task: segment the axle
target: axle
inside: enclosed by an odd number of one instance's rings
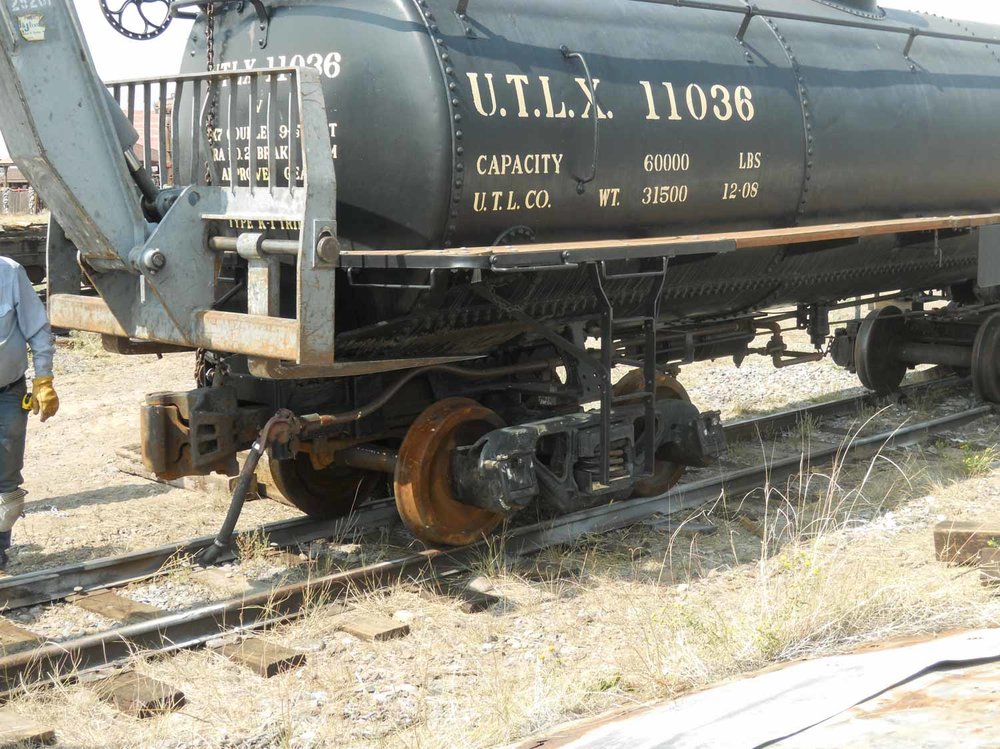
[[[836,332],[832,346],[832,356],[836,363],[857,373],[865,387],[880,393],[890,393],[898,388],[908,368],[920,365],[937,365],[951,368],[960,373],[970,373],[978,396],[989,402],[1000,403],[1000,313],[989,313],[975,309],[962,311],[946,310],[927,312],[918,309],[905,312],[898,307],[888,306],[871,312],[862,322],[853,322]]]

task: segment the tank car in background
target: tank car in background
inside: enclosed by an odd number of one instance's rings
[[[68,274],[77,254],[100,299],[53,288],[54,323],[101,333],[125,351],[198,348],[197,390],[151,395],[141,411],[146,465],[165,477],[233,469],[239,449],[269,450],[272,478],[285,496],[311,515],[345,514],[392,482],[401,516],[417,537],[431,543],[468,543],[535,502],[556,513],[668,490],[687,466],[707,464],[725,448],[717,413],[697,411],[678,379],[686,362],[764,353],[779,367],[832,356],[879,392],[895,389],[910,365],[935,362],[971,372],[982,397],[1000,401],[995,351],[1000,330],[992,305],[999,280],[1000,156],[994,146],[1000,113],[1000,29],[878,7],[873,0],[661,1],[259,0],[252,2],[172,2],[172,10],[196,18],[179,77],[111,86],[124,110],[165,118],[169,96],[174,137],[168,188],[154,191],[141,178],[150,156],[125,133],[126,166],[145,200],[117,191],[122,211],[146,236],[88,249],[89,229],[42,191],[66,231],[61,269]],[[830,314],[857,299],[901,301],[831,335]],[[814,351],[790,352],[781,334],[790,327],[808,331]],[[636,368],[613,387],[610,369],[620,363]]]
[[[44,223],[30,222],[23,222],[4,225],[0,216],[0,255],[9,257],[25,268],[29,278],[33,284],[41,284],[45,279],[46,257],[46,227]]]

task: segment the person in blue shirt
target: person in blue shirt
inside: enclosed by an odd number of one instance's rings
[[[53,339],[45,308],[32,286],[24,269],[16,261],[0,256],[0,569],[7,566],[13,524],[22,516],[26,491],[21,487],[28,413],[40,414],[42,423],[57,413],[59,401],[53,386]],[[28,346],[31,350],[34,370],[31,395],[27,395],[25,374],[28,368]]]

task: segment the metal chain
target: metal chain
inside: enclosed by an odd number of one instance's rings
[[[208,148],[208,157],[205,163],[204,181],[207,186],[212,184],[211,162],[214,157],[213,150],[218,101],[217,89],[210,81],[209,86],[209,104],[206,116],[205,129]],[[206,66],[207,72],[213,72],[215,68],[215,19],[216,11],[214,2],[208,2],[206,8]],[[194,376],[198,388],[208,387],[215,379],[215,371],[207,359],[207,349],[200,348],[196,351]],[[194,102],[194,106],[198,106],[200,102]]]
[[[218,92],[214,82],[209,82],[209,89],[210,100],[206,116],[206,131],[208,147],[208,159],[205,164],[205,185],[212,185],[211,161],[214,157],[212,151],[214,143],[218,104]],[[212,72],[216,69],[215,56],[215,23],[216,11],[214,2],[208,2],[206,9],[206,48],[207,72]]]
[[[194,373],[194,378],[197,388],[206,388],[211,381],[210,373],[210,366],[206,360],[207,350],[202,348],[196,350]]]
[[[220,387],[224,384],[231,371],[229,360],[234,357],[221,357],[218,353],[210,352],[205,349],[197,349],[196,353],[194,374],[195,382],[198,388]]]
[[[212,72],[215,67],[215,59],[214,41],[215,35],[215,14],[216,12],[214,3],[208,2],[206,9],[206,33],[207,55],[207,71]]]

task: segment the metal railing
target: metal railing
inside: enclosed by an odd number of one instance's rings
[[[279,188],[287,188],[292,192],[306,184],[306,167],[298,96],[294,95],[302,72],[295,68],[274,68],[248,71],[223,71],[111,82],[107,87],[140,136],[134,152],[151,175],[158,175],[160,186],[225,185],[231,188],[246,187],[253,191],[265,187],[273,194]]]
[[[63,325],[104,333],[244,354],[256,359],[329,367],[334,361],[334,299],[337,258],[319,250],[320,240],[328,237],[336,248],[336,185],[328,115],[319,74],[310,68],[271,68],[258,70],[223,71],[109,83],[107,87],[140,136],[133,153],[162,185],[184,191],[156,228],[142,253],[162,253],[162,268],[144,280],[155,292],[136,303],[133,290],[124,296],[110,286],[99,300],[59,297],[54,308]],[[218,252],[235,252],[247,263],[245,312],[216,310],[218,300],[227,294],[227,280],[218,275]],[[280,263],[294,261],[297,284],[282,289]],[[284,258],[276,257],[265,237],[279,237]],[[205,225],[214,241],[206,242]],[[208,277],[213,283],[191,283]]]

